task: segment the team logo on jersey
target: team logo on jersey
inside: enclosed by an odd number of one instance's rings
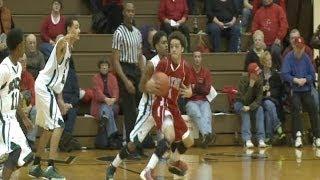
[[[20,83],[21,79],[18,77],[16,77],[16,78],[12,80],[9,84],[9,90],[8,94],[14,90],[16,89],[20,89]]]

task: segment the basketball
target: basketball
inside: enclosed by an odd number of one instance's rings
[[[152,78],[156,83],[160,85],[160,88],[158,93],[155,93],[156,95],[166,97],[168,95],[169,89],[169,78],[165,73],[161,72],[157,72],[153,74]]]

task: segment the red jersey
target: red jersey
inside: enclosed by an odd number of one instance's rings
[[[160,96],[156,96],[156,98],[153,104],[152,111],[153,116],[156,122],[157,128],[161,130],[162,122],[166,114],[165,113],[169,111],[174,123],[175,131],[175,137],[176,141],[181,141],[182,137],[188,130],[184,120],[182,119],[180,111],[178,105],[177,101],[180,94],[180,87],[184,84],[185,86],[189,86],[191,84],[190,67],[184,59],[181,59],[179,66],[175,66],[170,58],[165,57],[160,61],[155,70],[155,72],[162,72],[168,75],[170,84],[169,93],[166,98]]]

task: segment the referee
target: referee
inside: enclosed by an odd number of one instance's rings
[[[142,38],[140,32],[133,24],[133,20],[135,13],[135,9],[133,3],[126,3],[123,10],[123,23],[116,30],[113,35],[112,51],[113,66],[117,74],[119,80],[120,98],[120,106],[122,110],[124,116],[124,120],[126,135],[126,140],[129,141],[130,133],[134,126],[137,114],[136,107],[137,103],[140,98],[140,94],[138,90],[138,86],[140,78],[140,75],[144,65],[142,55]]]

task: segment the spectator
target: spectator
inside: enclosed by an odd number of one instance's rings
[[[187,25],[186,26],[186,21],[188,17],[188,6],[186,2],[186,0],[161,0],[160,2],[158,15],[161,25],[161,29],[164,30],[169,36],[174,30],[178,30],[180,31],[184,34],[187,39],[188,45],[187,51],[190,51],[190,40],[189,29]]]
[[[303,129],[301,116],[300,112],[303,107],[308,113],[314,139],[313,145],[320,148],[320,131],[319,126],[320,124],[319,119],[319,115],[317,111],[314,99],[311,94],[311,90],[315,79],[315,71],[308,56],[305,52],[305,46],[303,38],[299,37],[294,39],[294,43],[293,50],[286,55],[281,71],[284,80],[290,85],[291,89],[291,103],[292,109],[291,109],[293,133],[293,137],[295,140],[295,147],[302,147],[303,143],[301,138]],[[302,107],[301,106],[302,102]]]
[[[96,141],[97,148],[107,148],[105,147],[109,145],[109,147],[115,148],[119,148],[122,142],[117,139],[118,130],[115,122],[116,120],[119,109],[118,103],[119,97],[119,90],[118,83],[116,78],[109,70],[110,66],[108,60],[100,60],[98,63],[98,67],[100,72],[93,77],[92,80],[94,83],[93,94],[94,94],[91,105],[91,113],[95,118],[99,120],[99,125],[106,129],[107,136],[106,137],[108,144],[104,147],[102,147],[102,143]]]
[[[123,14],[121,13],[123,9],[123,0],[102,0],[102,10],[107,20],[106,33],[111,34],[115,33],[114,32],[119,26],[122,23],[123,19]]]
[[[25,53],[22,58],[21,57],[19,61],[21,64],[22,68],[21,79],[20,88],[22,96],[23,101],[23,109],[26,114],[29,118],[33,124],[35,124],[36,110],[35,106],[35,102],[34,79],[32,75],[27,69],[27,58]],[[36,137],[38,130],[37,126],[33,126],[35,127],[31,131],[26,133],[26,136],[31,148],[34,150],[35,143]]]
[[[61,34],[65,34],[65,18],[62,14],[61,16],[62,2],[59,0],[53,0],[51,14],[46,17],[42,23],[40,32],[42,43],[40,46],[40,50],[44,55],[46,60],[48,59],[53,48],[56,42],[56,37]]]
[[[234,5],[233,0],[214,0],[210,1],[207,1],[206,7],[208,22],[208,28],[207,26],[208,33],[212,43],[213,51],[216,52],[220,51],[221,40],[221,36],[230,37],[229,40],[229,51],[232,52],[237,52],[238,50],[240,34],[240,28],[238,24],[236,24],[237,13]]]
[[[148,60],[149,60],[154,57],[157,53],[154,46],[153,48],[153,45],[152,40],[154,35],[157,31],[156,29],[150,26],[143,26],[140,31],[141,31],[142,38],[143,54],[146,58]]]
[[[248,148],[252,148],[254,146],[251,140],[251,129],[250,114],[253,114],[255,116],[258,146],[262,148],[266,147],[265,140],[264,114],[263,109],[261,103],[263,96],[263,88],[262,81],[260,77],[261,70],[256,63],[250,63],[248,67],[248,76],[242,76],[239,83],[238,87],[239,91],[234,106],[236,112],[241,115],[242,122],[241,129],[242,138],[244,142],[244,146]]]
[[[261,55],[264,53],[266,46],[264,42],[264,35],[262,31],[258,30],[256,30],[253,35],[253,48],[248,52],[246,56],[245,61],[244,71],[247,71],[248,65],[251,63],[257,63],[260,68],[262,68],[262,66],[260,60]]]
[[[130,133],[134,127],[137,114],[136,108],[138,104],[139,100],[141,96],[138,90],[138,86],[142,69],[144,68],[142,52],[142,40],[141,35],[138,29],[133,26],[133,20],[135,13],[135,6],[131,3],[126,3],[124,7],[123,13],[124,17],[124,23],[118,27],[113,36],[112,48],[113,50],[113,67],[119,78],[119,83],[120,95],[121,99],[119,103],[123,113],[125,126],[126,136],[127,141],[129,141]],[[127,51],[127,49],[131,49],[131,51]]]
[[[59,149],[62,151],[67,151],[69,152],[73,150],[77,150],[81,148],[81,146],[79,142],[72,136],[76,119],[78,114],[79,92],[79,87],[78,78],[75,70],[74,63],[72,56],[71,56],[69,65],[69,69],[66,81],[63,90],[63,99],[65,103],[68,103],[72,105],[72,106],[63,117],[63,118],[65,122],[65,126],[59,144]]]
[[[9,55],[9,51],[7,47],[6,40],[7,34],[10,30],[14,28],[14,24],[12,16],[11,10],[4,6],[3,0],[0,0],[0,17],[1,15],[0,21],[1,25],[0,32],[0,61],[1,63],[3,59]]]
[[[284,59],[287,54],[291,51],[293,50],[294,43],[294,39],[298,37],[301,37],[299,30],[295,29],[292,29],[290,32],[289,36],[290,40],[290,45],[286,48],[282,54],[282,58]],[[315,67],[316,67],[315,65],[313,51],[309,46],[305,45],[305,53],[308,55],[314,66]]]
[[[264,99],[263,97],[262,105],[264,109],[266,130],[266,142],[270,143],[275,142],[276,138],[273,138],[274,132],[278,135],[278,140],[285,140],[285,135],[282,129],[280,120],[283,118],[282,106],[281,102],[283,95],[283,88],[284,90],[283,84],[281,80],[279,72],[275,71],[272,67],[272,58],[271,54],[267,51],[262,54],[261,58],[261,63],[263,67],[262,75],[263,77],[263,93]]]
[[[264,40],[273,57],[273,66],[277,69],[279,69],[281,64],[281,55],[282,43],[283,39],[286,35],[288,27],[288,24],[285,12],[281,7],[276,4],[271,1],[273,0],[263,0],[263,7],[259,8],[254,16],[252,27],[252,31],[261,30],[264,34],[265,40]]]
[[[195,86],[193,89],[193,93],[191,98],[187,100],[186,109],[187,113],[190,117],[197,125],[199,129],[202,136],[201,147],[205,148],[213,142],[214,137],[212,131],[212,114],[210,104],[206,97],[210,92],[211,87],[212,83],[211,74],[209,70],[202,66],[202,59],[201,52],[195,51],[193,54],[194,61],[193,62],[193,66],[191,70],[191,75],[195,80]]]
[[[314,34],[311,40],[311,43],[310,44],[312,48],[317,49],[319,50],[320,48],[320,25],[318,25],[318,26],[315,33]]]
[[[45,65],[44,55],[37,49],[37,43],[36,36],[33,34],[29,34],[26,38],[26,49],[27,63],[27,67],[28,71],[32,74],[33,78],[36,79],[39,73],[39,71],[43,69]]]
[[[255,14],[260,7],[263,6],[263,0],[253,0],[253,4],[252,2],[253,8],[253,14]],[[273,3],[275,3],[279,5],[283,10],[285,13],[286,11],[286,1],[284,0],[273,0]]]
[[[252,18],[252,14],[253,8],[252,1],[254,0],[243,0],[242,18],[241,27],[242,25],[242,32],[247,32],[248,26],[250,25]]]

